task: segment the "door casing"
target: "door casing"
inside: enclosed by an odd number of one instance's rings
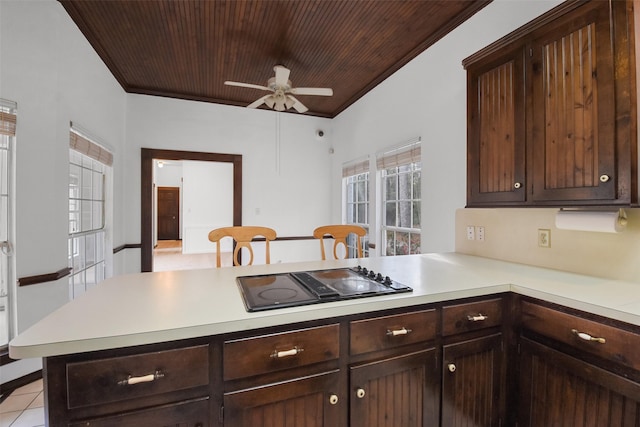
[[[242,155],[236,154],[230,154],[169,150],[159,149],[141,148],[141,272],[152,272],[153,266],[153,160],[189,160],[233,163],[233,226],[242,226]]]

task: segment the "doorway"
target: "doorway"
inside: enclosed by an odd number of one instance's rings
[[[157,214],[157,240],[180,240],[180,187],[158,187]]]
[[[153,270],[153,189],[153,166],[154,160],[189,160],[231,163],[233,167],[233,226],[242,225],[242,155],[184,151],[151,149],[141,148],[141,272],[149,272]]]

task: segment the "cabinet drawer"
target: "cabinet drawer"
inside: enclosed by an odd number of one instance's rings
[[[570,345],[578,349],[635,369],[640,371],[640,335],[605,324],[558,311],[554,309],[523,301],[522,306],[522,327],[553,339]]]
[[[445,336],[487,328],[497,326],[502,323],[502,298],[488,300],[447,306],[443,307],[443,336]]]
[[[209,402],[208,397],[186,402],[181,402],[153,408],[94,419],[80,421],[69,424],[69,427],[111,427],[115,426],[122,427],[159,426],[204,427],[211,425],[209,421]]]
[[[223,352],[224,379],[229,380],[252,376],[336,359],[339,357],[339,324],[331,325],[288,332],[225,342]]]
[[[149,396],[206,385],[209,383],[209,357],[208,344],[186,348],[80,362],[76,362],[67,364],[68,405],[70,409]]]
[[[358,354],[388,349],[400,346],[434,339],[436,335],[436,309],[431,309],[412,313],[388,316],[350,322],[350,354]]]

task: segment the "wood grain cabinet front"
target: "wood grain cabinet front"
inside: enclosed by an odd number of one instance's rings
[[[283,426],[328,427],[337,427],[342,425],[341,419],[344,412],[347,399],[340,390],[340,372],[336,370],[298,378],[292,378],[286,381],[225,393],[224,398],[224,427]]]
[[[208,397],[199,399],[160,406],[149,409],[136,411],[98,418],[89,419],[77,422],[70,423],[68,427],[132,427],[153,426],[172,427],[176,426],[183,427],[208,427],[213,425],[210,421],[210,409]]]
[[[521,304],[521,325],[519,373],[519,425],[533,427],[555,425],[581,426],[585,425],[610,426],[640,426],[640,328],[623,323],[535,300],[523,300]]]
[[[604,360],[640,371],[640,328],[635,332],[579,316],[527,301],[522,301],[522,326],[524,330],[532,331],[574,348],[580,352],[592,354]]]
[[[444,305],[443,311],[442,336],[448,336],[502,325],[502,312],[503,298],[497,298],[493,299],[452,305]]]
[[[635,112],[637,100],[635,76],[636,72],[635,56],[634,14],[632,1],[593,1],[563,3],[466,59],[462,62],[467,70],[468,177],[467,205],[471,207],[503,206],[628,205],[638,201],[637,141]]]
[[[350,389],[349,393],[350,407],[350,427],[412,427],[433,426],[438,424],[439,380],[437,373],[436,349],[432,347],[424,350],[356,365],[350,368]]]
[[[226,341],[223,346],[224,381],[226,381],[295,368],[339,358],[339,324],[333,324],[325,326],[295,330],[293,331]]]
[[[68,408],[73,409],[159,395],[209,385],[209,348],[207,344],[192,347],[93,360],[68,363],[66,367],[67,376],[66,380],[68,391]]]
[[[488,427],[504,425],[506,418],[506,364],[508,359],[504,355],[503,314],[506,297],[502,297],[462,302],[457,304],[445,304],[442,309],[442,333],[444,341],[442,349],[441,369],[442,373],[442,386],[441,425],[450,427],[474,425]]]
[[[405,345],[433,340],[436,336],[436,309],[431,309],[410,313],[378,317],[350,322],[350,354],[355,355],[396,348]]]

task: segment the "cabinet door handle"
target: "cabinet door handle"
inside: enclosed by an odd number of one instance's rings
[[[271,353],[270,357],[273,358],[281,358],[290,356],[294,356],[302,352],[303,352],[303,348],[295,346],[293,349],[283,351],[279,351],[275,350]]]
[[[575,334],[575,335],[583,340],[593,342],[597,342],[602,344],[606,343],[606,339],[604,338],[598,337],[594,337],[588,334],[583,332],[579,332],[578,330],[572,328],[571,332]]]
[[[336,405],[338,403],[339,399],[337,395],[335,394],[331,394],[329,398],[329,403],[332,405]]]
[[[402,329],[388,330],[387,329],[386,335],[389,336],[406,335],[413,331],[411,329],[407,329],[404,327],[400,328]]]
[[[447,365],[448,370],[452,373],[456,371],[456,365],[452,363],[451,363]]]
[[[605,183],[609,181],[611,176],[604,174],[599,177],[599,178],[602,183]]]
[[[365,390],[362,388],[358,388],[356,391],[356,396],[360,399],[364,398],[364,397],[366,394]]]
[[[520,189],[522,185],[520,182],[515,182],[514,184],[514,188],[516,189]]]
[[[133,385],[141,383],[151,382],[164,377],[164,375],[161,371],[157,370],[155,373],[143,376],[136,377],[129,375],[127,379],[118,381],[117,385]]]
[[[468,321],[473,322],[483,321],[489,318],[488,317],[488,316],[478,313],[478,315],[468,315],[467,317]]]

